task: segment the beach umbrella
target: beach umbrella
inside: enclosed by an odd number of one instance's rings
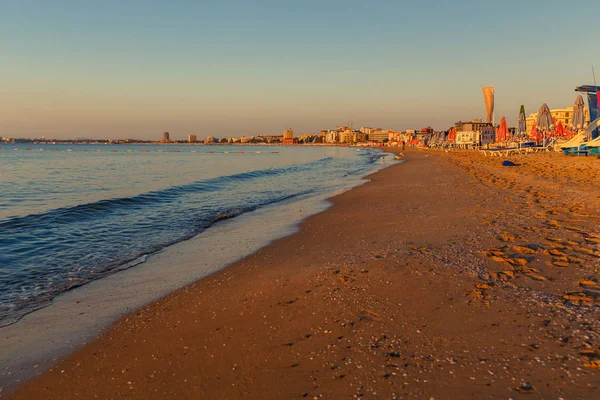
[[[448,135],[447,140],[450,143],[454,143],[456,139],[456,128],[451,128]]]
[[[559,121],[557,124],[555,132],[556,136],[560,137],[564,137],[565,133],[564,127],[562,123],[563,122],[559,120]]]
[[[553,127],[553,121],[552,116],[548,107],[546,103],[543,103],[538,112],[537,119],[536,123],[538,131],[542,132],[545,139],[546,133],[551,131]]]
[[[575,132],[571,130],[571,129],[569,125],[567,125],[564,131],[564,133],[563,137],[566,139],[571,139],[575,134]]]
[[[578,95],[574,104],[573,115],[571,126],[574,130],[578,130],[584,127],[585,122],[584,101],[582,96]]]
[[[535,122],[532,126],[531,131],[529,137],[530,135],[531,140],[535,141],[539,141],[541,138],[540,132],[537,130],[537,126]]]
[[[524,105],[521,105],[521,106],[518,118],[519,126],[519,133],[522,134],[526,133],[526,117],[525,112]]]
[[[505,141],[509,139],[509,131],[508,126],[506,120],[507,119],[503,116],[501,119],[499,127],[497,128],[496,135],[496,141],[500,142]]]

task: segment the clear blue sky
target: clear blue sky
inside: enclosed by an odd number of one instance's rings
[[[108,137],[158,138],[165,129],[175,138],[184,138],[190,133],[220,137],[256,133],[279,133],[290,126],[297,132],[313,132],[345,123],[352,112],[355,116],[355,126],[376,126],[401,130],[426,126],[444,130],[457,120],[485,115],[481,86],[496,86],[497,121],[504,114],[513,125],[521,103],[532,113],[545,101],[552,109],[574,103],[574,86],[592,82],[591,66],[595,63],[600,80],[600,25],[593,19],[600,15],[600,0],[581,0],[571,3],[551,0],[357,1],[172,1],[156,5],[149,1],[50,1],[6,0],[0,2],[0,136]]]

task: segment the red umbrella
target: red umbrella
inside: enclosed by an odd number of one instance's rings
[[[565,133],[564,127],[563,126],[562,121],[559,120],[556,126],[556,131],[555,129],[556,136],[560,137],[564,137]]]
[[[451,128],[447,137],[448,142],[453,143],[455,142],[456,138],[456,128]]]
[[[537,125],[534,123],[531,129],[530,136],[530,138],[534,141],[538,141],[542,139],[542,137],[541,133],[537,131]]]
[[[505,141],[509,139],[509,132],[506,120],[507,119],[503,116],[500,122],[500,124],[496,132],[496,140],[497,142],[501,142]]]
[[[575,132],[571,131],[570,126],[567,125],[566,129],[564,131],[563,137],[566,139],[571,139],[575,134]]]

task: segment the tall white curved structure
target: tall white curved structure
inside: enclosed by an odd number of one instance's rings
[[[486,107],[486,123],[493,123],[494,117],[494,86],[482,87],[484,99]]]

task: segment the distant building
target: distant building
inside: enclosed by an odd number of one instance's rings
[[[350,129],[347,129],[346,131],[340,132],[338,137],[339,143],[347,143],[351,144],[356,142],[359,141],[359,137],[363,138],[363,142],[366,137],[366,134],[359,133],[361,132]]]
[[[361,127],[360,130],[361,133],[365,134],[369,134],[378,132],[382,130],[381,128],[365,127]]]
[[[344,131],[339,133],[339,143],[351,143],[353,140],[354,136],[354,132],[351,130],[346,130]]]
[[[290,127],[290,129],[285,130],[283,134],[283,144],[292,144],[297,143],[297,138],[296,140],[293,136],[293,131]]]
[[[368,139],[368,134],[364,133],[356,133],[355,136],[355,142],[366,142]]]
[[[329,130],[325,137],[325,142],[328,143],[337,143],[339,140],[339,132],[336,130]]]
[[[188,135],[188,142],[191,143],[197,143],[197,136],[195,135],[190,135],[192,134]]]
[[[170,136],[169,132],[163,132],[162,136],[162,140],[161,138],[160,143],[171,143]]]
[[[481,118],[477,118],[470,121],[457,121],[454,128],[456,133],[455,143],[460,147],[464,146],[468,147],[481,144],[482,130],[487,131],[494,128],[493,122],[483,122]]]
[[[385,131],[378,130],[380,131],[375,131],[367,134],[368,136],[368,140],[372,142],[376,142],[380,143],[389,141],[390,139],[390,134],[391,134],[395,133],[391,130]]]
[[[215,137],[211,136],[210,136],[206,138],[204,143],[207,144],[214,144],[215,142]]]
[[[491,127],[494,125],[490,122],[483,122],[480,118],[469,121],[459,121],[455,123],[456,132],[481,132],[482,127]]]

